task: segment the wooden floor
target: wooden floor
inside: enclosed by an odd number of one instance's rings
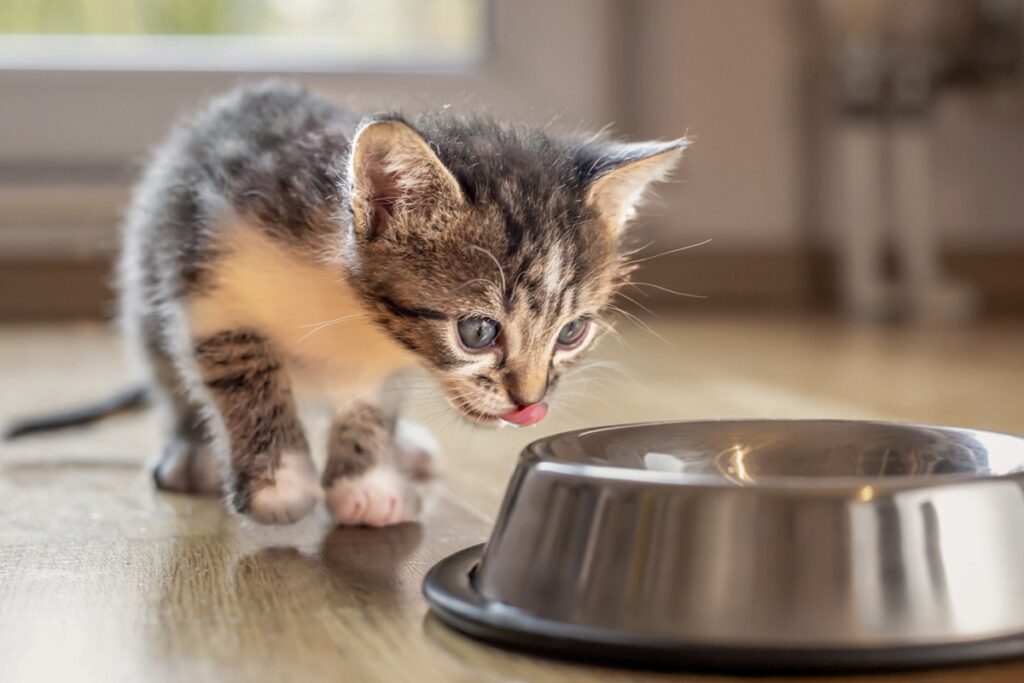
[[[664,341],[637,329],[626,334],[630,348],[608,340],[600,355],[622,365],[594,371],[589,381],[566,387],[550,418],[537,430],[481,432],[442,416],[429,420],[447,450],[424,523],[382,530],[331,529],[323,515],[290,529],[253,528],[224,513],[217,501],[156,493],[143,464],[156,445],[153,416],[124,416],[94,429],[0,446],[0,680],[157,681],[161,680],[526,681],[706,680],[702,677],[639,673],[555,662],[493,649],[453,633],[427,615],[419,584],[426,569],[449,553],[485,540],[519,447],[543,433],[579,426],[640,420],[744,416],[885,418],[1024,432],[1024,328],[1007,325],[958,330],[909,330],[855,327],[830,321],[726,319],[664,320],[654,326]],[[0,417],[88,399],[130,378],[114,341],[102,328],[91,326],[0,328]],[[889,676],[886,681],[1024,681],[1024,662],[969,669]]]

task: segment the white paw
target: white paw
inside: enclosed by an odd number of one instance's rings
[[[435,463],[440,456],[440,445],[429,431],[424,426],[400,418],[395,431],[394,438],[397,454],[398,466],[407,476],[416,481],[420,481],[432,478],[434,474]]]
[[[379,527],[417,520],[420,507],[420,496],[395,468],[377,465],[359,476],[336,479],[327,490],[326,503],[329,511],[336,522],[342,525],[363,525]]]
[[[317,502],[320,496],[320,488],[312,462],[307,454],[284,452],[281,456],[280,463],[274,475],[274,482],[255,491],[252,496],[250,504],[249,515],[254,521],[265,524],[290,524],[298,521],[307,515]]]

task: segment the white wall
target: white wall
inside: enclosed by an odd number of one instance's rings
[[[992,91],[967,91],[951,92],[942,99],[934,117],[935,199],[938,228],[946,244],[959,248],[989,250],[1005,247],[1024,249],[1024,89],[1003,88]]]
[[[651,136],[675,136],[687,131],[696,141],[684,157],[680,184],[663,192],[666,208],[657,210],[660,238],[669,246],[680,240],[714,238],[711,249],[788,249],[799,241],[803,219],[801,192],[802,152],[800,84],[802,70],[797,2],[785,0],[766,2],[723,2],[719,0],[642,0],[632,3],[637,8],[642,36],[635,78],[639,98],[634,126],[639,134]]]

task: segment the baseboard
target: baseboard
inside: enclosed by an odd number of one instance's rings
[[[73,319],[103,319],[111,317],[114,309],[114,297],[110,284],[112,280],[112,267],[109,261],[98,259],[50,261],[37,260],[0,263],[0,321],[66,320]]]
[[[823,252],[770,251],[709,251],[685,252],[651,260],[636,273],[637,282],[654,284],[626,288],[625,294],[650,308],[672,308],[700,314],[739,310],[772,312],[827,311],[836,308],[835,258]],[[0,263],[0,321],[89,319],[109,318],[114,313],[111,262],[96,258],[88,260],[41,260]],[[1024,317],[1024,251],[957,252],[947,255],[947,269],[952,276],[973,286],[978,294],[985,317]],[[664,289],[691,294],[702,298],[688,297],[670,293]]]
[[[647,262],[637,274],[637,280],[653,283],[665,288],[707,297],[689,303],[685,298],[654,288],[643,287],[642,291],[649,296],[640,302],[654,307],[683,306],[695,310],[835,311],[838,304],[838,264],[834,254],[819,250],[802,252],[736,251],[683,254]],[[977,293],[981,316],[987,318],[1016,317],[1024,321],[1024,250],[992,251],[974,251],[958,250],[944,256],[945,270],[952,279],[966,283]]]
[[[1024,251],[1010,251],[1004,252],[986,251],[984,252],[955,252],[948,254],[946,258],[947,270],[952,277],[967,283],[974,287],[978,293],[981,302],[983,315],[987,317],[1013,318],[1024,321]]]
[[[820,255],[790,251],[694,251],[654,259],[641,265],[633,276],[637,283],[649,283],[656,286],[641,284],[626,289],[626,293],[646,305],[660,308],[677,306],[696,311],[728,309],[800,310],[827,307],[834,298],[830,279],[827,274],[830,262]],[[684,294],[673,294],[665,289]]]

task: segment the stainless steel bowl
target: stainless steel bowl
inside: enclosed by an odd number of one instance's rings
[[[537,441],[523,451],[489,542],[447,558],[429,573],[424,589],[435,613],[447,623],[473,635],[569,655],[618,659],[643,663],[706,666],[840,669],[915,666],[1024,654],[1024,439],[1004,434],[927,426],[852,421],[722,421],[645,424],[578,431]]]

